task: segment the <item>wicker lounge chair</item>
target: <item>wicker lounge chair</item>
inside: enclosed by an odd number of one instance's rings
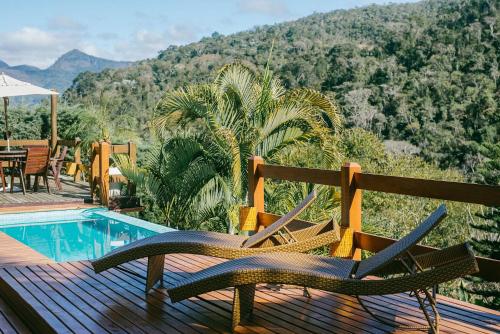
[[[408,251],[427,235],[446,215],[446,209],[443,204],[411,233],[380,252],[360,262],[354,260],[304,254],[263,254],[227,261],[196,273],[180,282],[168,291],[171,301],[176,302],[211,291],[235,286],[234,293],[232,323],[233,328],[239,324],[241,320],[251,315],[252,311],[256,284],[261,283],[287,284],[310,287],[337,293],[357,296],[364,309],[378,320],[391,325],[396,325],[388,319],[378,315],[365,306],[359,296],[364,295],[381,295],[408,292],[412,292],[416,297],[424,314],[429,326],[405,326],[413,329],[425,327],[436,333],[439,327],[439,317],[434,296],[427,290],[439,284],[478,271],[477,263],[467,244],[455,246],[418,256],[412,256]],[[385,275],[385,279],[363,279],[370,275]]]
[[[339,241],[339,228],[332,220],[325,223],[294,227],[294,219],[305,209],[309,206],[316,197],[314,190],[307,198],[291,211],[263,230],[249,237],[204,231],[176,231],[168,232],[140,240],[119,248],[92,262],[94,270],[98,273],[126,262],[141,258],[148,257],[148,265],[146,283],[146,293],[158,282],[163,283],[163,275],[165,254],[178,253],[185,253],[205,255],[228,259],[232,259],[261,253],[278,252],[305,252]]]

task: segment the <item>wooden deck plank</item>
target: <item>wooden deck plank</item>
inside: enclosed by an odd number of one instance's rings
[[[54,302],[67,312],[90,333],[103,333],[107,332],[100,323],[103,323],[102,319],[98,321],[91,318],[77,306],[76,307],[78,299],[74,300],[70,300],[64,291],[61,291],[54,282],[54,280],[49,277],[35,267],[22,267],[17,269],[42,291],[47,296]],[[111,328],[116,329],[116,326]]]
[[[76,320],[71,313],[66,311],[55,301],[43,291],[41,287],[37,286],[36,282],[33,282],[29,276],[25,276],[19,269],[26,268],[21,266],[18,270],[16,267],[3,268],[22,286],[23,286],[28,293],[41,304],[44,305],[45,310],[49,312],[62,323],[61,330],[65,331],[76,331],[79,333],[92,333]],[[53,291],[48,291],[49,294]]]
[[[32,333],[21,320],[5,302],[0,298],[0,332],[7,334],[27,334]]]
[[[0,269],[0,294],[14,304],[15,311],[25,311],[24,323],[27,315],[38,326],[48,325],[52,332],[65,332],[77,328],[91,332],[104,331],[118,333],[124,332],[153,333],[206,333],[229,332],[232,295],[231,289],[213,292],[172,305],[164,288],[156,288],[147,296],[143,293],[146,261],[140,260],[123,265],[135,274],[116,269],[112,269],[98,275],[94,274],[88,262],[55,263],[16,268]],[[279,291],[272,291],[264,286],[257,286],[254,320],[236,328],[236,333],[292,333],[300,331],[306,333],[369,333],[376,334],[384,332],[419,333],[424,331],[398,331],[374,321],[362,309],[355,298],[312,289],[312,298],[302,297],[302,288],[285,286]],[[439,296],[439,306],[442,316],[441,332],[446,333],[500,333],[500,313]],[[368,303],[398,321],[410,322],[421,319],[415,302],[403,295],[381,297],[375,296],[366,298]],[[200,269],[222,261],[218,259],[192,255],[176,254],[167,256],[165,277],[167,286]],[[8,322],[10,317],[0,312],[0,325]]]
[[[72,281],[64,278],[58,272],[47,266],[43,267],[31,267],[32,270],[50,284],[55,289],[69,301],[72,303],[94,321],[97,321],[107,328],[112,328],[114,333],[122,333],[120,332],[132,333],[125,328],[131,327],[133,323],[110,308],[109,309],[86,291],[77,287]],[[135,333],[146,333],[140,329],[139,329]],[[115,319],[121,319],[122,323],[121,323]],[[106,313],[111,313],[111,317]]]
[[[107,291],[103,289],[96,290],[98,288],[92,281],[86,280],[68,271],[63,267],[58,264],[53,266],[44,266],[43,269],[50,273],[62,284],[87,300],[95,309],[100,315],[111,319],[120,326],[124,327],[133,332],[139,333],[143,331],[150,332],[154,332],[159,329],[151,325],[137,312],[125,307],[112,307],[118,300],[109,298]]]
[[[0,232],[0,268],[10,266],[17,266],[35,264],[44,264],[53,262],[54,261],[44,255],[37,252],[31,248],[2,232]]]
[[[155,314],[165,320],[168,320],[166,311],[173,307],[178,309],[179,311],[183,311],[184,317],[189,318],[183,323],[187,324],[192,323],[193,320],[205,325],[204,326],[208,329],[212,326],[216,329],[224,329],[221,326],[220,318],[211,314],[208,318],[205,314],[208,312],[200,312],[199,308],[196,312],[185,312],[189,310],[189,303],[179,303],[179,305],[172,305],[165,296],[152,295],[147,299],[149,310],[155,312]],[[134,280],[129,277],[126,277],[125,273],[115,270],[115,276],[109,271],[103,273],[103,275],[95,275],[96,279],[117,293],[122,293],[127,295],[130,300],[140,303],[143,299],[144,295],[144,287],[143,285],[138,288],[134,284]],[[93,275],[93,271],[89,267],[82,263],[71,263],[85,275]],[[187,314],[192,313],[191,317],[187,316]]]
[[[148,299],[140,298],[128,292],[126,288],[118,285],[111,281],[109,281],[101,275],[86,275],[84,271],[80,270],[81,266],[79,263],[64,263],[63,265],[65,269],[75,275],[83,277],[94,285],[98,291],[106,291],[111,299],[118,301],[117,305],[132,309],[150,322],[155,327],[157,332],[160,331],[164,333],[169,330],[173,333],[178,333],[180,332],[167,321],[169,317],[168,313],[156,307],[152,306]]]
[[[80,206],[84,205],[85,202],[90,200],[90,192],[88,184],[84,183],[75,183],[66,177],[62,181],[63,189],[59,190],[56,188],[52,178],[49,178],[49,185],[51,189],[51,194],[48,194],[45,186],[41,185],[36,193],[32,189],[28,189],[26,195],[21,192],[15,192],[13,193],[0,191],[0,212],[10,212],[10,211],[22,208],[38,208],[42,207],[47,209],[47,207],[67,205]],[[20,188],[19,184],[16,183],[15,186]]]
[[[59,319],[52,314],[46,307],[30,294],[30,292],[7,271],[6,268],[0,269],[0,291],[2,299],[9,304],[9,305],[24,322],[28,326],[31,328],[36,328],[36,331],[50,333],[56,330],[60,333],[70,333],[69,329],[64,326]]]
[[[226,303],[221,297],[226,297],[221,295],[217,291],[212,293],[217,300],[218,304],[216,305],[209,302],[202,302],[198,304],[208,309],[212,312],[216,312],[217,314],[221,315],[227,319],[227,321],[230,321],[230,299],[228,299]],[[242,333],[247,331],[248,329],[254,332],[261,333],[273,333],[265,328],[255,326],[252,324],[240,327],[237,332]],[[132,263],[124,264],[124,268],[131,271],[136,272],[141,272],[145,269],[145,265],[137,261]],[[139,287],[143,287],[143,283],[140,277],[133,275],[129,274],[131,279],[134,279]],[[160,294],[164,296],[168,296],[165,289],[158,288],[154,292]],[[227,304],[227,308],[221,307],[220,303]],[[194,303],[189,304],[190,307],[197,306]],[[179,275],[175,273],[166,272],[175,275]],[[139,267],[134,265],[139,264]],[[174,306],[177,304],[173,304]]]

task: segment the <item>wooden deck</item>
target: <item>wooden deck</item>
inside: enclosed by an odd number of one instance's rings
[[[0,294],[35,332],[52,333],[224,333],[229,331],[232,291],[226,290],[213,292],[175,304],[170,303],[165,289],[157,288],[147,297],[144,293],[145,260],[140,260],[122,266],[128,271],[114,269],[96,275],[87,261],[68,263],[56,263],[23,267],[9,267],[0,269]],[[333,294],[313,289],[311,299],[302,296],[302,289],[294,287],[285,287],[278,291],[271,290],[264,286],[260,286],[256,295],[255,313],[252,321],[236,328],[237,333],[378,333],[397,332],[391,327],[377,322],[367,315],[353,297]],[[439,296],[439,307],[442,318],[441,333],[500,333],[500,313],[474,305]],[[370,306],[401,323],[423,323],[415,301],[405,295],[366,298]],[[177,254],[167,256],[165,278],[167,284],[178,280],[191,273],[222,260],[192,255]]]
[[[0,232],[0,268],[12,266],[18,266],[34,264],[44,264],[54,262],[44,255],[37,252],[31,248],[13,238],[2,232]]]
[[[27,265],[52,263],[54,262],[50,259],[4,233],[0,232],[0,268],[14,266],[23,266]],[[30,333],[29,329],[6,303],[4,300],[0,298],[0,333]]]
[[[0,191],[0,212],[19,211],[24,211],[36,209],[59,208],[70,207],[74,208],[86,206],[85,202],[90,202],[90,192],[88,183],[74,183],[71,178],[63,176],[62,182],[63,186],[62,192],[55,187],[53,180],[49,177],[49,184],[52,192],[50,195],[40,181],[40,186],[37,192],[33,192],[30,188],[25,195],[22,192],[6,193]],[[15,183],[16,188],[20,188],[19,184]]]

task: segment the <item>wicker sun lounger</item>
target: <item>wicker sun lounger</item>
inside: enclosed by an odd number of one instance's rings
[[[219,264],[196,273],[180,282],[168,291],[171,301],[176,302],[208,292],[229,287],[235,287],[234,293],[232,323],[233,328],[252,313],[256,283],[286,284],[309,287],[337,293],[357,296],[360,303],[366,311],[378,320],[391,325],[397,325],[391,321],[373,312],[365,306],[359,296],[366,295],[381,295],[408,292],[412,292],[418,300],[429,326],[405,326],[413,329],[425,327],[436,333],[439,327],[439,318],[434,297],[427,289],[444,282],[478,271],[477,263],[467,244],[455,246],[418,256],[412,256],[408,251],[427,235],[446,215],[446,208],[442,205],[412,232],[397,242],[376,254],[359,262],[354,260],[304,254],[263,254],[236,259]],[[385,279],[363,279],[370,275],[384,275]]]
[[[294,229],[292,223],[297,216],[309,206],[316,197],[314,190],[296,207],[291,211],[263,230],[249,237],[204,231],[176,231],[168,232],[140,240],[119,248],[92,262],[94,270],[98,273],[126,262],[141,258],[148,257],[148,265],[146,283],[146,293],[158,282],[163,283],[163,275],[165,254],[180,253],[185,253],[205,255],[228,259],[232,259],[261,253],[280,252],[306,252],[340,240],[339,229],[333,220],[319,224],[312,224],[302,228]]]

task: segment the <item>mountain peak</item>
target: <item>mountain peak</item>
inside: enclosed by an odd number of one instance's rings
[[[84,52],[77,49],[73,49],[58,57],[60,58],[58,59],[67,57],[82,56],[87,56],[92,57]]]
[[[109,60],[102,58],[96,57],[85,53],[77,49],[74,49],[67,52],[58,58],[54,64],[46,70],[54,71],[55,70],[75,73],[79,73],[85,71],[98,72],[106,68],[116,68],[123,67],[127,66],[131,64],[130,62],[125,62]]]

